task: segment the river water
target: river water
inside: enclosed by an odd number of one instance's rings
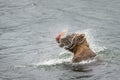
[[[120,80],[120,37],[120,0],[0,0],[0,80]],[[92,50],[96,51],[97,57],[95,60],[89,62],[85,61],[78,64],[73,64],[71,61],[72,54],[58,47],[58,45],[55,41],[55,38],[59,32],[65,29],[68,29],[68,34],[75,32],[85,33],[88,41]]]

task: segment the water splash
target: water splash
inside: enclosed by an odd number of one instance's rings
[[[84,29],[86,30],[78,31],[76,32],[80,34],[83,33],[87,36],[86,37],[91,49],[95,52],[97,53],[101,51],[105,51],[103,50],[108,49],[104,46],[99,46],[99,44],[95,42],[95,38],[94,37],[96,33],[95,30],[89,29]]]
[[[33,64],[37,66],[43,65],[47,65],[47,66],[60,64],[68,62],[72,64],[73,64],[72,61],[72,55],[73,57],[72,53],[68,53],[67,51],[64,51],[60,53],[59,54],[57,59],[52,59],[45,61]],[[75,33],[81,33],[79,34],[83,33],[87,35],[86,36],[87,40],[90,45],[90,47],[93,51],[97,53],[98,52],[103,51],[107,48],[103,46],[99,46],[99,45],[95,43],[95,41],[94,34],[96,33],[93,33],[92,29],[87,29],[82,31],[78,31]],[[92,62],[95,62],[97,60],[95,59],[91,60],[82,61],[76,64],[88,64]],[[69,54],[71,55],[66,55]]]

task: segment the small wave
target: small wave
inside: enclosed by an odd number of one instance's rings
[[[16,65],[13,67],[18,68],[25,68],[27,66],[25,65]]]
[[[47,66],[60,64],[67,62],[71,62],[71,58],[66,58],[68,59],[54,59],[42,62],[40,62],[33,65],[40,66],[40,65],[45,66],[46,65]]]
[[[72,63],[72,59],[70,58],[66,58],[68,59],[54,59],[42,62],[36,63],[33,65],[40,66],[51,66],[59,64],[68,63],[74,65],[79,65],[80,63],[80,65],[84,64],[88,64],[96,61],[96,59],[90,60],[80,61],[82,62],[76,63]]]
[[[80,65],[89,64],[93,62],[97,61],[95,58],[91,60],[84,60],[78,63],[71,63],[74,65]]]
[[[73,66],[80,65],[89,64],[96,61],[96,59],[90,60],[82,61],[78,63],[72,63],[72,62],[71,58],[67,58],[69,59],[54,59],[42,62],[36,63],[34,63],[30,65],[17,65],[14,67],[18,68],[22,68],[31,67],[44,66],[52,66],[60,64],[64,64],[65,63],[69,64]]]

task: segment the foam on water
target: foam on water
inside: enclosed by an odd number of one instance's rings
[[[64,59],[53,59],[46,61],[33,64],[33,65],[38,66],[50,66],[59,64],[68,63],[73,65],[77,65],[80,64],[80,65],[84,64],[88,64],[92,62],[95,62],[96,60],[97,59],[90,60],[82,61],[78,63],[72,63],[72,58],[68,58]]]
[[[52,59],[44,61],[37,63],[33,64],[37,66],[42,65],[52,65],[61,64],[67,62],[73,63],[72,62],[72,55],[73,57],[72,53],[69,53],[65,51],[61,52],[60,52],[57,59]],[[102,47],[96,44],[94,40],[94,34],[96,34],[91,32],[93,32],[92,29],[87,29],[82,31],[78,31],[75,33],[85,33],[86,35],[87,40],[90,45],[90,48],[97,53],[98,52],[102,51],[106,49],[106,47]],[[85,64],[90,63],[96,61],[95,59],[91,60],[88,60],[79,62],[78,64]],[[66,57],[68,58],[63,57],[66,55],[64,54],[72,54],[68,56]],[[58,58],[61,56],[62,56],[62,58]]]
[[[35,64],[33,64],[37,66],[41,65],[45,65],[49,66],[50,65],[54,65],[61,64],[67,62],[71,62],[71,58],[66,58],[68,59],[52,59],[47,61],[41,62]]]

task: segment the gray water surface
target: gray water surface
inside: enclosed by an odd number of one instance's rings
[[[0,80],[120,80],[120,46],[119,48],[120,42],[120,0],[0,0]],[[87,38],[91,48],[95,51],[99,59],[99,60],[91,63],[76,65],[78,66],[73,66],[70,58],[72,57],[71,53],[67,52],[63,49],[59,48],[57,43],[55,41],[55,36],[64,29],[68,29],[68,33],[79,32],[86,33]]]

